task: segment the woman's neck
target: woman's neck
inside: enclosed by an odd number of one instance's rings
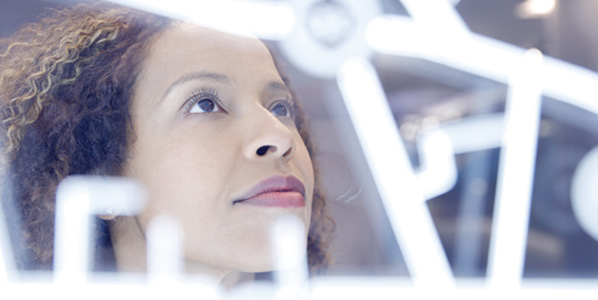
[[[126,216],[119,217],[112,221],[109,227],[111,238],[115,256],[117,269],[119,272],[144,274],[147,273],[147,260],[146,239],[135,218]],[[203,264],[184,260],[185,274],[195,276],[209,276],[220,282],[224,288],[231,287],[239,283],[254,279],[253,275],[246,273],[208,266]]]

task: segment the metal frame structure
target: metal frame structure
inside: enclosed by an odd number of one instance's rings
[[[361,16],[355,11],[356,24],[366,24],[363,30],[355,30],[358,47],[340,49],[339,60],[329,69],[304,71],[313,75],[336,79],[409,271],[411,278],[345,278],[325,277],[308,279],[302,266],[279,273],[275,284],[265,290],[264,294],[280,299],[320,299],[343,298],[347,299],[412,297],[444,297],[465,299],[517,297],[574,297],[578,299],[595,299],[598,291],[593,282],[567,279],[536,281],[522,279],[533,182],[542,97],[547,96],[598,115],[598,74],[564,62],[544,56],[537,50],[527,50],[472,33],[448,0],[400,0],[410,17],[382,14]],[[426,60],[503,83],[508,86],[507,105],[504,115],[489,115],[436,129],[421,135],[418,143],[423,167],[416,171],[411,164],[374,66],[368,59],[371,51]],[[85,237],[86,231],[68,232],[66,228],[85,228],[86,218],[102,207],[93,206],[92,191],[106,182],[83,181],[71,186],[62,185],[62,192],[58,193],[56,266],[58,275],[53,279],[11,280],[13,265],[8,255],[0,256],[0,284],[3,294],[19,294],[20,299],[46,297],[50,294],[65,297],[85,292],[88,298],[162,297],[217,299],[255,294],[257,289],[247,288],[234,296],[226,296],[210,281],[184,279],[177,273],[181,270],[156,267],[156,274],[163,271],[171,275],[149,283],[133,280],[126,284],[112,278],[104,279],[85,275],[84,263],[88,257],[87,248],[72,246],[77,244],[76,234]],[[456,180],[455,155],[490,148],[501,149],[487,276],[485,280],[455,281],[425,201],[452,188]],[[118,3],[240,34],[252,33],[261,38],[286,42],[309,16],[300,0],[280,1],[242,1],[238,0],[196,1],[173,0],[167,1],[113,0]],[[585,230],[592,234],[596,223],[581,212],[596,205],[598,193],[590,182],[598,182],[598,172],[591,173],[586,170],[598,170],[595,148],[577,168],[584,174],[574,177],[573,200]],[[88,206],[63,205],[73,197],[89,198]],[[351,10],[367,2],[357,0],[337,0]],[[485,136],[472,142],[467,136],[477,132],[484,127]],[[163,251],[177,255],[177,247]],[[123,196],[129,195],[131,186],[125,187]],[[78,256],[77,265],[67,264]],[[80,217],[71,220],[60,215]],[[279,251],[282,258],[289,249]],[[8,239],[1,235],[4,247]],[[330,55],[322,49],[322,56]],[[71,221],[81,225],[67,225]],[[375,12],[377,7],[365,10]],[[0,226],[0,234],[6,231]]]

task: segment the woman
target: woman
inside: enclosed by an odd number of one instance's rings
[[[324,212],[325,202],[318,194],[308,138],[300,111],[265,45],[256,39],[235,36],[137,11],[102,4],[91,6],[79,6],[51,12],[37,23],[29,25],[1,43],[0,70],[0,109],[4,133],[4,151],[9,189],[4,189],[4,206],[15,206],[22,224],[21,234],[12,238],[22,269],[51,269],[55,191],[59,182],[67,176],[77,174],[125,176],[137,179],[148,188],[150,200],[146,210],[136,217],[106,216],[118,271],[145,272],[145,231],[150,220],[158,214],[167,214],[179,222],[185,235],[185,259],[187,272],[210,274],[221,278],[233,271],[258,272],[272,270],[266,239],[273,220],[284,213],[297,214],[308,230],[308,261],[313,272],[327,265],[325,249],[328,218]]]

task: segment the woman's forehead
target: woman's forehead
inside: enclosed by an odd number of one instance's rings
[[[187,23],[178,23],[168,28],[153,40],[143,65],[141,73],[137,80],[136,94],[144,99],[153,98],[157,95],[165,95],[175,87],[181,86],[177,82],[188,82],[187,77],[192,76],[196,79],[205,81],[214,77],[198,76],[196,74],[215,74],[219,78],[226,78],[228,82],[240,89],[255,90],[261,90],[272,82],[282,82],[279,72],[269,51],[263,42],[256,38],[234,35]]]
[[[267,54],[268,50],[264,43],[256,37],[248,36],[242,36],[224,32],[186,22],[176,22],[164,31],[157,39],[166,42],[183,42],[186,40],[192,42],[194,47],[200,45],[204,49],[215,49],[222,48],[244,52],[253,52]]]
[[[256,72],[274,72],[278,75],[273,59],[264,43],[256,38],[234,35],[188,23],[176,23],[161,33],[152,41],[143,66],[142,76],[153,74],[163,78],[181,72],[190,72],[207,71],[211,72],[224,71],[234,78],[234,73],[240,73],[244,67]]]

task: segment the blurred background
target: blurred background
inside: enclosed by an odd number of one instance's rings
[[[288,63],[287,72],[308,116],[318,154],[316,158],[332,216],[337,224],[331,251],[334,261],[328,275],[410,276],[349,117],[335,79],[311,75],[292,63]],[[582,229],[572,210],[570,193],[573,174],[581,159],[598,144],[598,115],[554,99],[543,97],[529,229],[525,261],[524,278],[598,278],[598,242]],[[429,61],[373,53],[371,57],[380,78],[398,127],[409,152],[414,168],[419,164],[416,141],[420,132],[455,123],[465,118],[504,112],[507,85]],[[595,31],[598,26],[598,0],[537,1],[545,4],[534,8],[531,0],[453,0],[457,11],[471,31],[524,49],[537,48],[546,55],[580,66],[594,72],[598,72],[598,36]],[[452,190],[426,202],[455,277],[485,277],[486,273],[500,148],[457,154],[458,179]],[[0,37],[7,37],[25,22],[33,21],[44,9],[77,1],[37,0],[0,0]],[[398,1],[380,0],[380,7],[384,13],[408,16],[407,11]],[[271,42],[274,51],[284,58],[284,52],[278,42]],[[334,50],[334,42],[328,46]]]

